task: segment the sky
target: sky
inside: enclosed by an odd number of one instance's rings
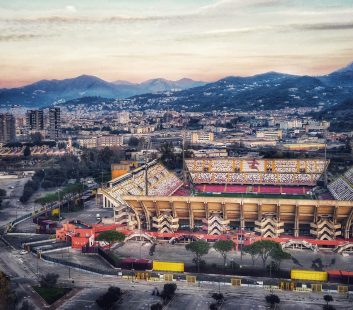
[[[231,75],[249,75],[270,71],[277,71],[295,74],[319,75],[328,73],[353,61],[353,0],[74,0],[0,0],[0,87],[15,87],[43,79],[59,79],[75,77],[84,74],[95,75],[108,81],[125,80],[136,82],[159,77],[176,80],[185,77],[206,81],[212,81]]]

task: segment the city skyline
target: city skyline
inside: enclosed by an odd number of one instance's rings
[[[0,0],[0,26],[2,30],[0,37],[2,75],[0,79],[0,87],[16,87],[44,79],[64,79],[84,74],[95,75],[108,81],[121,80],[136,82],[159,77],[175,80],[185,77],[197,80],[212,81],[231,75],[249,75],[270,71],[278,71],[286,73],[316,75],[325,74],[352,62],[353,43],[353,1],[348,0],[334,1],[296,1],[262,0],[241,1],[237,0],[157,1],[60,1],[30,1],[17,0],[9,2]]]

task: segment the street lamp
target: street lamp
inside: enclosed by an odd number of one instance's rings
[[[39,261],[41,257],[41,251],[40,249],[37,253],[37,274],[39,277]]]
[[[58,196],[58,200],[59,212],[59,220],[60,222],[61,214],[61,210],[60,195],[60,189],[58,189],[57,192]]]

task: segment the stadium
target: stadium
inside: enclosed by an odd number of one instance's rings
[[[337,186],[329,199],[315,199],[311,194],[312,190],[323,176],[329,162],[321,159],[269,159],[229,158],[222,159],[186,159],[183,181],[159,162],[155,160],[110,181],[107,186],[100,190],[103,197],[103,208],[114,208],[114,223],[121,225],[131,232],[130,237],[143,236],[147,239],[156,239],[176,242],[199,239],[212,240],[231,238],[238,246],[259,238],[272,238],[294,247],[328,247],[337,251],[353,249],[353,244],[349,242],[353,235],[353,201],[341,197]],[[352,185],[353,168],[345,174],[343,181]]]

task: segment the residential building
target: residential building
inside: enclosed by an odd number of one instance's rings
[[[100,136],[89,136],[81,137],[77,139],[77,143],[82,147],[87,148],[98,148],[111,147],[115,147],[122,146],[123,144],[123,136],[121,135],[104,135]]]
[[[273,130],[267,129],[269,130],[260,130],[256,131],[256,137],[259,138],[267,140],[281,140],[282,138],[282,130]]]
[[[14,142],[16,139],[16,125],[15,118],[12,114],[6,113],[2,114],[0,114],[0,143],[5,143]]]
[[[44,129],[44,115],[43,110],[27,110],[26,115],[26,127],[28,132],[34,131],[35,132],[43,131]]]
[[[130,119],[130,113],[125,111],[123,111],[119,113],[118,112],[116,122],[120,124],[125,124],[129,123]]]
[[[123,136],[121,135],[105,135],[97,138],[97,148],[111,147],[115,147],[123,145]]]
[[[61,134],[61,123],[60,112],[60,108],[56,107],[49,109],[49,135],[50,139],[57,140],[60,138]]]
[[[193,132],[188,132],[186,136],[186,140],[192,144],[206,144],[210,143],[214,141],[214,134],[213,132],[199,131],[195,131]]]

